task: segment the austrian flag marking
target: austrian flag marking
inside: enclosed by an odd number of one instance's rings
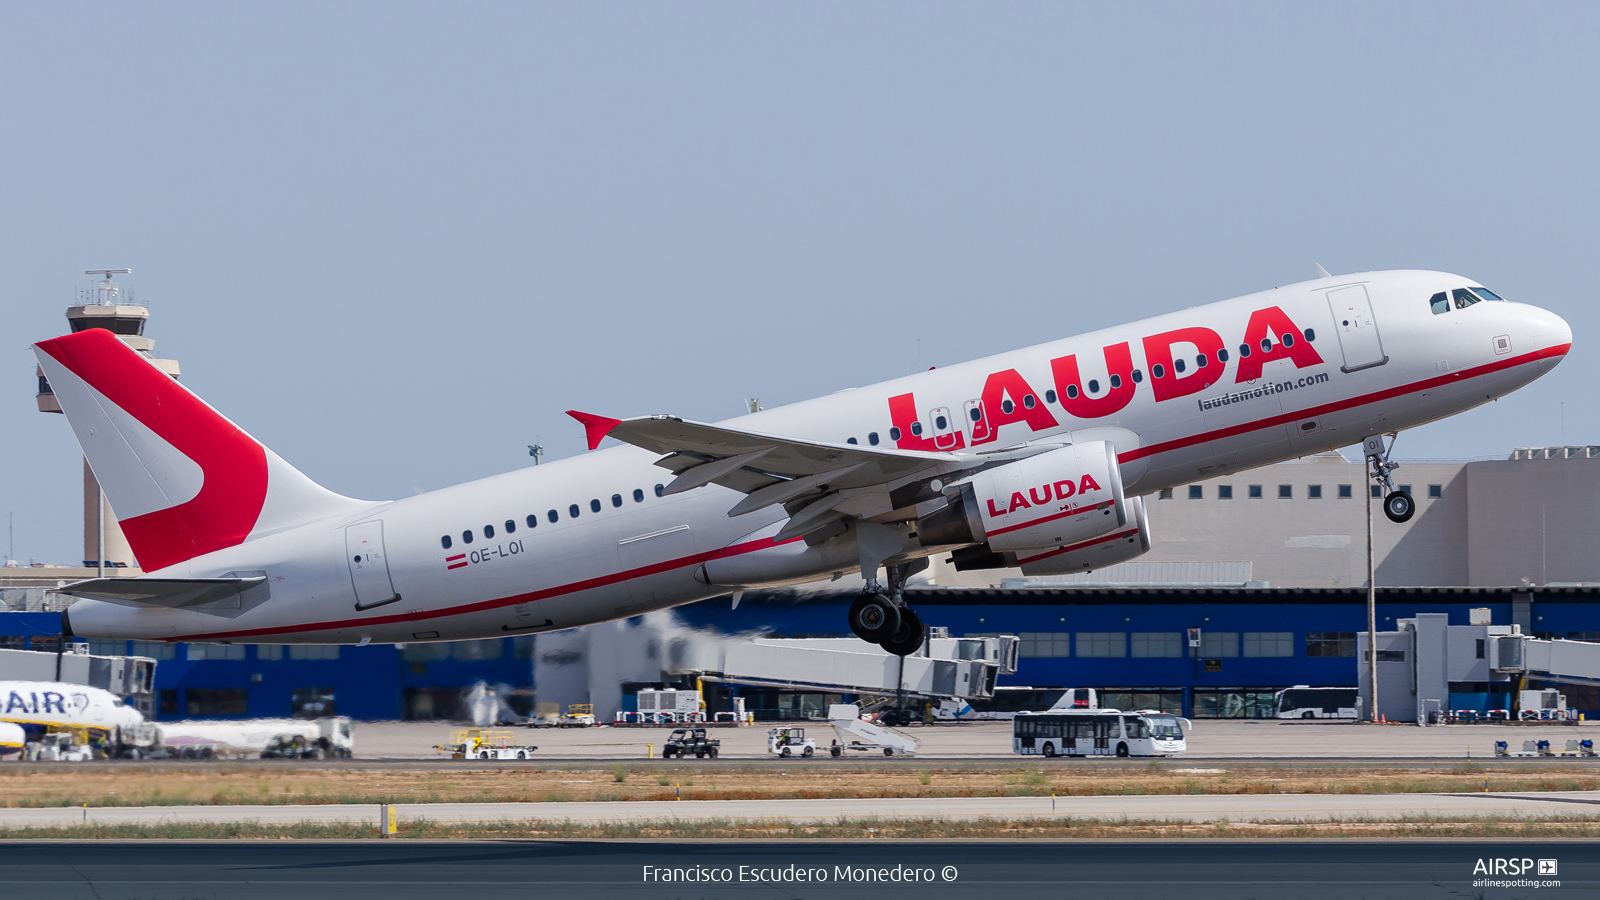
[[[447,570],[450,570],[467,566],[469,564],[466,560],[466,554],[462,553],[454,556],[446,557],[445,561],[447,564]]]

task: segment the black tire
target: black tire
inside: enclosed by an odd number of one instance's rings
[[[1053,743],[1048,741],[1043,744],[1042,753],[1045,757],[1052,758],[1057,757],[1057,753]]]
[[[1301,719],[1315,719],[1316,717],[1314,712],[1310,711],[1307,711],[1302,714]]]
[[[1129,757],[1129,749],[1126,743],[1119,743],[1116,749],[1116,756],[1121,757]]]
[[[708,750],[708,754],[710,758],[715,759],[717,758],[719,752],[717,748],[712,748]]]
[[[814,748],[808,746],[803,749],[802,754],[803,757],[808,758],[812,757],[814,754]]]
[[[1383,509],[1386,517],[1397,524],[1409,521],[1414,515],[1416,508],[1414,500],[1408,492],[1402,491],[1396,491],[1387,495],[1383,500]]]
[[[836,746],[830,748],[830,755],[835,758],[839,758],[842,754],[842,749]]]
[[[488,750],[479,750],[479,759],[485,761],[489,760],[492,756]]]
[[[791,751],[789,747],[786,746],[781,748],[779,753],[780,757],[786,758],[791,756]]]
[[[880,644],[888,652],[897,656],[906,656],[921,650],[927,639],[927,627],[913,610],[908,607],[900,610],[900,624],[893,636]]]
[[[701,750],[695,752],[695,757],[698,759],[702,759],[705,755],[705,751]]]
[[[526,751],[519,750],[517,753],[517,760],[526,760],[528,757]]]
[[[859,638],[872,643],[881,643],[894,635],[900,624],[900,610],[892,601],[880,594],[864,593],[850,607],[848,618],[851,629]]]

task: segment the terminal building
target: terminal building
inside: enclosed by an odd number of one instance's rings
[[[1155,545],[1136,561],[1085,574],[1029,579],[1016,570],[957,571],[943,558],[916,577],[908,596],[925,621],[955,637],[1020,636],[1015,672],[1000,676],[1000,689],[1098,688],[1108,706],[1164,709],[1194,717],[1270,717],[1274,692],[1293,685],[1358,686],[1358,635],[1366,629],[1366,481],[1363,463],[1327,454],[1201,481],[1146,498]],[[642,626],[641,620],[602,624],[584,638],[569,633],[438,644],[327,647],[93,642],[94,654],[147,656],[158,660],[152,699],[158,717],[340,715],[361,719],[455,719],[475,683],[495,684],[519,713],[588,702],[602,719],[631,706],[640,687],[693,687],[694,674],[673,659],[671,644],[677,634],[845,637],[845,611],[861,582],[849,578],[817,589],[744,594],[737,604],[725,597],[676,609],[669,624],[649,623],[666,643],[649,665],[611,666],[603,657],[620,645],[603,634]],[[1464,461],[1403,461],[1394,480],[1416,498],[1419,511],[1404,525],[1374,516],[1378,629],[1389,633],[1422,615],[1445,626],[1467,626],[1473,609],[1489,609],[1492,623],[1534,638],[1600,643],[1600,446],[1518,448],[1501,458]],[[85,468],[85,564],[81,567],[6,567],[0,574],[0,648],[56,649],[60,610],[69,600],[50,589],[97,574],[135,575],[139,568]],[[108,327],[147,355],[154,346],[143,334],[148,315],[104,274],[93,296],[67,310],[70,328]],[[828,698],[772,685],[717,688],[743,697],[757,718],[786,718],[824,707]],[[1505,704],[1494,683],[1447,683],[1451,710]],[[1569,708],[1600,716],[1600,687],[1562,683]],[[995,704],[1036,704],[1043,695],[1001,690]],[[41,377],[38,408],[49,412],[54,400]],[[1199,646],[1189,646],[1189,629],[1199,629]],[[157,360],[177,378],[177,362]]]

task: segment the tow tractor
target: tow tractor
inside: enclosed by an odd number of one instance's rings
[[[515,744],[510,731],[494,731],[478,728],[452,730],[448,745],[435,745],[435,750],[450,753],[452,759],[503,760],[526,760],[537,750],[536,746]]]
[[[692,753],[698,759],[709,755],[713,759],[717,758],[720,748],[720,740],[708,738],[706,728],[697,727],[675,729],[663,746],[662,759],[670,758],[675,755],[681,759]]]
[[[789,757],[795,754],[808,758],[814,755],[816,748],[814,739],[806,738],[804,728],[794,727],[778,727],[769,730],[768,743],[768,752],[781,757]]]

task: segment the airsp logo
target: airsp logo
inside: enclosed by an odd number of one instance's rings
[[[1525,875],[1534,865],[1536,861],[1526,858],[1491,858],[1477,860],[1473,873],[1475,875]],[[1538,870],[1537,874],[1541,876],[1555,876],[1557,872],[1557,859],[1542,859],[1537,861]]]

